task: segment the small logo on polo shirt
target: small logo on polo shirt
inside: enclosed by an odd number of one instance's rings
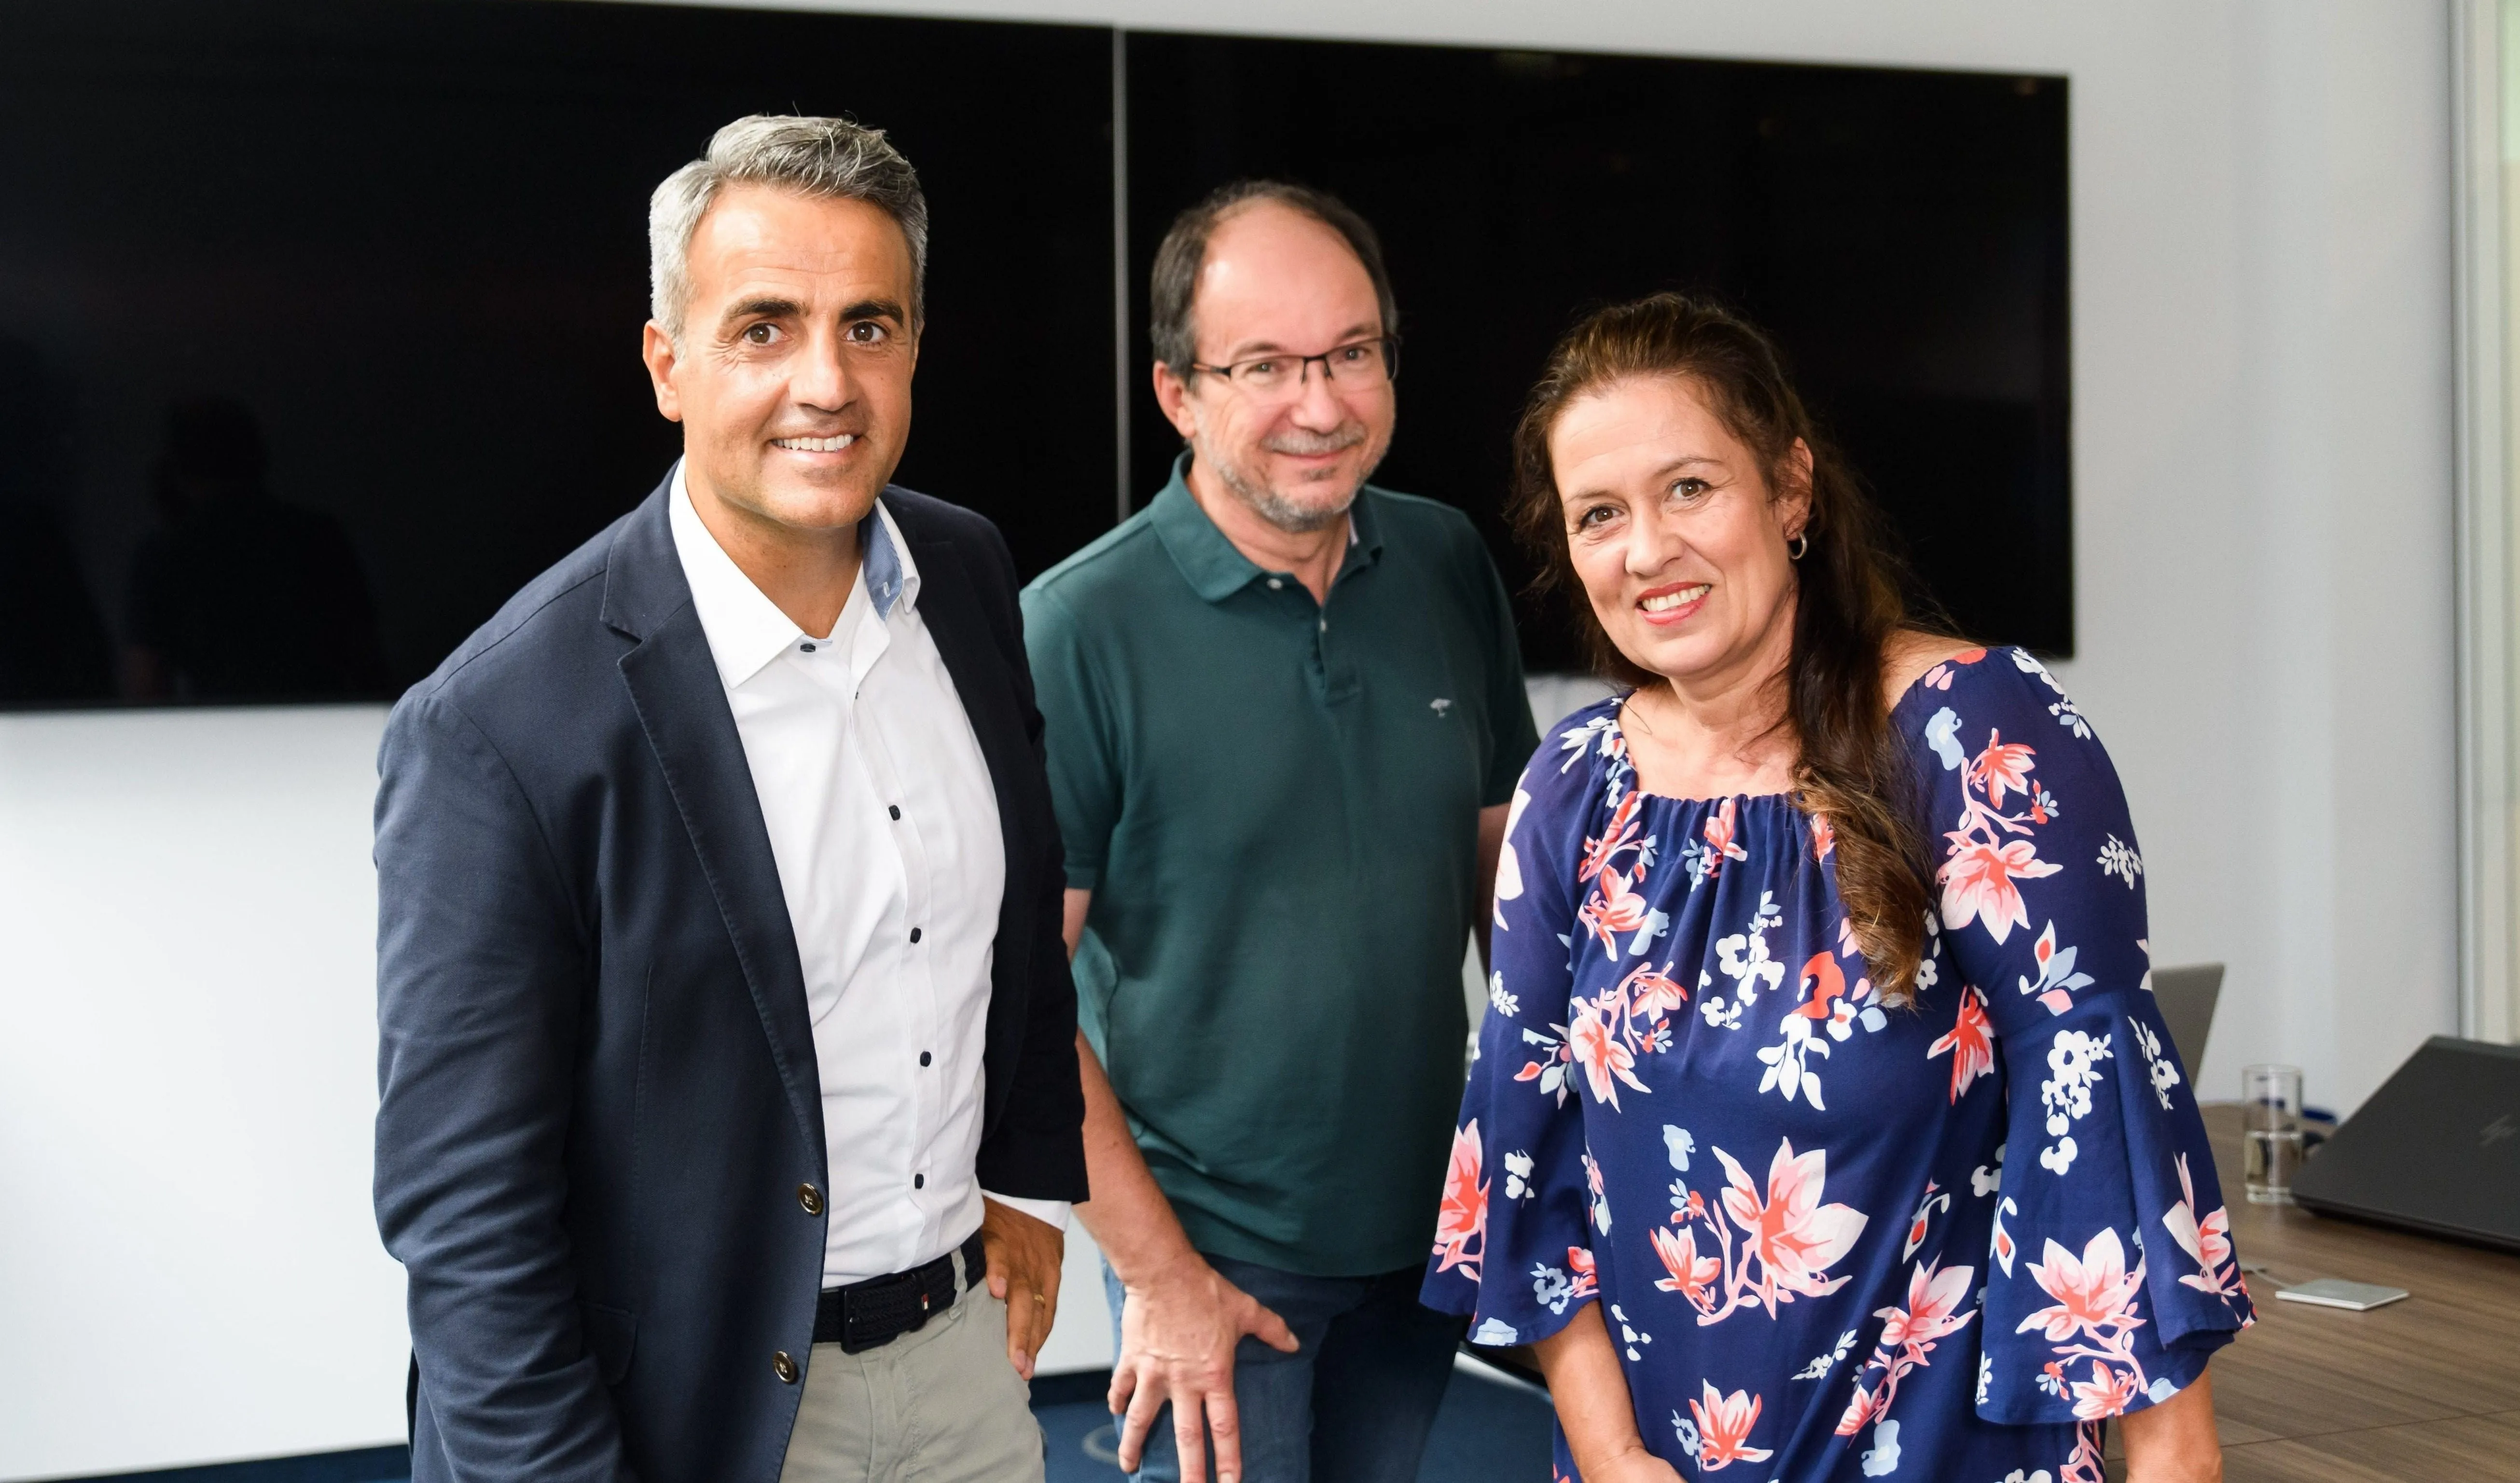
[[[1430,700],[1430,709],[1439,717],[1446,715],[1454,701],[1448,697],[1438,697]]]

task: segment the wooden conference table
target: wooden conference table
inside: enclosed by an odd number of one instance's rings
[[[2210,1105],[2204,1108],[2241,1262],[2270,1270],[2250,1277],[2260,1322],[2218,1355],[2211,1368],[2228,1483],[2397,1483],[2401,1480],[2520,1480],[2520,1257],[2316,1215],[2293,1207],[2249,1205],[2242,1195],[2239,1108]],[[2289,1283],[2329,1276],[2406,1288],[2409,1298],[2362,1313],[2277,1301],[2271,1277]]]

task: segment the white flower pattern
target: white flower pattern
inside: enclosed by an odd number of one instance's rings
[[[1974,1483],[2098,1483],[2097,1419],[2173,1394],[2215,1341],[2252,1319],[2201,1129],[2144,984],[2143,869],[2119,786],[2090,724],[2043,665],[2020,651],[1967,651],[1930,667],[1893,710],[1925,792],[1937,878],[1911,1007],[1885,1009],[1834,887],[1848,845],[1842,820],[1806,820],[1786,794],[1691,800],[1641,792],[1612,700],[1566,719],[1524,776],[1515,804],[1513,894],[1498,893],[1487,1024],[1464,1101],[1426,1302],[1469,1315],[1476,1343],[1534,1343],[1597,1299],[1641,1414],[1672,1418],[1647,1444],[1694,1477],[1738,1464],[1746,1483],[1791,1463],[1796,1478],[1925,1477]],[[2143,1286],[2145,1238],[2174,1271]],[[1899,1156],[1886,1157],[1880,1127],[1902,1129]]]

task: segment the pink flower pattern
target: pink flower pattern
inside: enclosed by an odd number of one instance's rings
[[[1696,1461],[1702,1470],[1716,1471],[1736,1461],[1753,1462],[1764,1461],[1774,1455],[1771,1450],[1746,1446],[1747,1438],[1758,1421],[1764,1399],[1741,1390],[1723,1396],[1711,1382],[1706,1382],[1702,1399],[1688,1402],[1700,1439]]]
[[[2160,1030],[2143,979],[2145,877],[2104,873],[2104,838],[2131,852],[2137,834],[2099,742],[2034,658],[2001,649],[1960,652],[1928,669],[1892,711],[1921,781],[1937,889],[1912,1006],[1884,1002],[1834,885],[1848,838],[1834,821],[1798,813],[1789,794],[1683,799],[1641,791],[1612,701],[1570,717],[1523,777],[1511,830],[1520,889],[1494,902],[1494,989],[1442,1188],[1425,1301],[1469,1316],[1475,1342],[1530,1343],[1598,1300],[1641,1416],[1668,1418],[1646,1445],[1696,1477],[1735,1465],[1802,1480],[2033,1476],[2099,1483],[2098,1422],[2164,1399],[2253,1314],[2188,1085],[2148,1079],[2129,1041]]]

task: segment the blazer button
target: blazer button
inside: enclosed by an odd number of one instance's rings
[[[789,1354],[784,1351],[774,1353],[773,1364],[774,1372],[783,1383],[795,1384],[799,1375],[799,1369]]]
[[[824,1211],[824,1200],[819,1191],[810,1182],[799,1185],[796,1192],[798,1201],[804,1212],[810,1216],[819,1216]]]

